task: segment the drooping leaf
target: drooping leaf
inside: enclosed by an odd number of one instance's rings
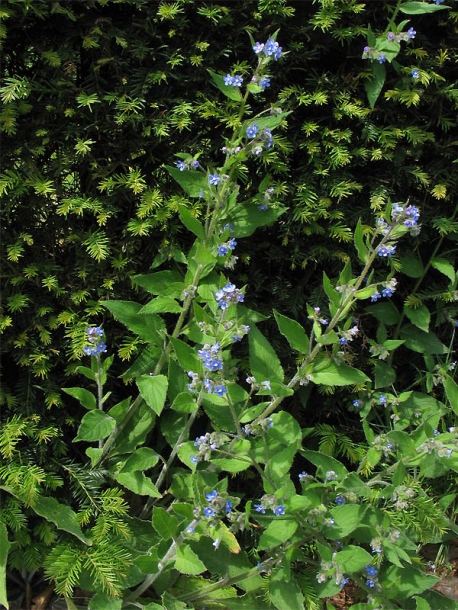
[[[160,498],[162,495],[157,488],[147,476],[142,471],[136,471],[134,472],[121,472],[116,474],[115,478],[118,483],[137,494]]]
[[[91,392],[83,388],[75,387],[70,388],[61,388],[64,392],[75,398],[80,402],[82,406],[89,410],[95,409],[97,406],[96,398]]]
[[[292,348],[303,354],[307,353],[309,345],[309,340],[302,326],[298,322],[283,315],[274,310],[274,315],[281,334],[287,339]]]
[[[284,373],[277,355],[268,341],[255,325],[250,329],[249,338],[249,353],[251,369],[254,376],[258,382],[268,380],[283,383]]]
[[[372,557],[367,551],[354,545],[347,545],[344,550],[340,551],[335,555],[334,560],[340,567],[343,572],[350,573],[361,571],[366,566],[371,563]]]
[[[412,1],[400,5],[399,9],[401,13],[408,14],[419,14],[432,13],[441,10],[448,9],[451,7],[439,5],[426,2],[416,1]]]
[[[408,319],[416,326],[426,332],[430,331],[429,330],[429,325],[431,316],[429,310],[425,305],[422,304],[417,308],[404,306],[404,312]]]
[[[7,558],[9,550],[11,545],[8,539],[8,534],[6,526],[4,522],[0,520],[0,605],[5,606],[8,610],[9,606],[8,603],[8,599],[6,587],[6,576]]]
[[[186,170],[180,171],[178,168],[170,166],[165,166],[165,168],[174,179],[190,197],[201,197],[203,191],[209,187],[207,176],[201,172]]]
[[[365,88],[369,103],[372,109],[374,108],[377,100],[383,88],[385,82],[386,76],[386,69],[384,65],[376,61],[371,61],[372,74],[372,78],[365,83]]]
[[[85,536],[78,523],[74,512],[69,506],[59,503],[56,499],[51,497],[39,496],[33,506],[34,511],[39,515],[55,524],[57,528],[70,533],[84,543],[90,546],[92,545],[91,539]]]
[[[317,384],[322,384],[332,386],[342,386],[363,383],[371,380],[361,371],[345,364],[338,365],[330,359],[323,359],[314,366],[310,375],[311,380]]]

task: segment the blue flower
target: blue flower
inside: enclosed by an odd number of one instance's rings
[[[345,337],[341,337],[339,340],[339,343],[341,346],[348,345],[348,341]]]
[[[391,297],[394,293],[393,289],[389,287],[387,287],[382,290],[382,296],[385,297]]]
[[[306,481],[310,476],[304,471],[298,475],[299,480],[301,483]]]
[[[191,455],[190,458],[190,459],[193,464],[197,464],[199,460],[198,459],[195,455]]]
[[[229,500],[227,500],[225,506],[225,510],[226,514],[228,514],[232,511],[233,505],[233,503]]]
[[[436,4],[437,5],[438,5],[444,2],[444,0],[434,0]]]
[[[268,78],[263,78],[259,81],[259,85],[264,91],[266,87],[267,88],[270,87],[270,79]]]
[[[209,177],[209,183],[212,185],[217,185],[220,181],[221,179],[219,175],[217,174],[210,174]]]
[[[206,507],[205,509],[204,507],[203,513],[205,517],[210,518],[214,516],[215,515],[215,511],[210,507]]]
[[[265,514],[265,508],[260,504],[255,504],[254,507],[257,513],[258,512],[262,514]]]
[[[364,568],[365,573],[366,571],[367,576],[375,576],[378,572],[378,570],[371,564],[370,564]]]
[[[197,169],[200,165],[199,161],[195,160],[193,160],[191,166],[192,164],[192,167],[196,169],[196,167]]]
[[[409,39],[413,39],[415,36],[416,35],[416,31],[415,31],[412,26],[407,32]]]
[[[184,162],[180,160],[176,164],[177,168],[181,171],[183,171],[185,168],[186,167]]]
[[[396,246],[394,245],[388,245],[386,246],[379,246],[377,252],[377,254],[381,257],[391,257],[395,252]]]
[[[381,64],[385,62],[386,60],[386,54],[383,53],[382,52],[378,58],[379,63]]]
[[[254,123],[252,125],[247,128],[246,133],[247,137],[251,139],[255,137],[259,130],[258,124]]]
[[[359,408],[361,405],[361,401],[359,399],[355,399],[354,401],[353,399],[353,406],[357,408]]]
[[[349,582],[349,578],[347,577],[345,578],[343,578],[340,583],[340,586],[343,587]]]
[[[213,393],[221,397],[223,397],[224,394],[228,392],[226,386],[222,385],[216,385],[213,391]]]
[[[237,242],[235,238],[231,238],[228,243],[228,247],[232,250],[236,248]]]
[[[257,41],[253,47],[254,52],[257,54],[261,53],[264,49],[264,44]]]
[[[381,299],[381,295],[378,291],[370,297],[372,302],[376,302],[380,297]]]
[[[206,497],[207,501],[211,502],[213,500],[217,498],[218,494],[219,493],[215,490],[210,491],[212,492],[206,493]]]
[[[243,79],[240,75],[235,75],[232,80],[232,86],[236,87],[240,87],[242,85]]]
[[[274,514],[277,516],[284,515],[285,513],[285,506],[283,505],[278,505],[274,510]]]
[[[220,245],[217,251],[219,256],[224,256],[228,254],[228,247],[225,245]]]
[[[379,404],[382,405],[386,405],[387,403],[387,397],[385,395],[381,394],[379,398]]]
[[[229,74],[228,74],[224,77],[223,78],[224,84],[228,86],[231,85],[232,85],[232,76]]]
[[[369,579],[367,579],[365,583],[365,584],[371,588],[374,588],[375,586],[375,582],[373,580]]]
[[[335,503],[338,505],[342,505],[346,503],[346,501],[344,497],[340,495],[337,495],[335,499]]]

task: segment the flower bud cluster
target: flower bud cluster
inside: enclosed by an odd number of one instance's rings
[[[195,464],[201,461],[210,461],[212,452],[218,449],[229,440],[227,436],[219,432],[213,432],[197,437],[194,446],[198,448],[197,454],[190,457],[191,461]]]
[[[402,41],[407,42],[412,39],[415,38],[416,32],[412,27],[406,32],[396,33],[390,32],[388,33],[387,38],[390,42],[394,42],[398,43]]]
[[[420,445],[417,450],[419,453],[426,452],[429,454],[436,453],[438,457],[445,457],[450,458],[453,452],[453,448],[448,447],[438,440],[434,438],[430,438]]]
[[[271,387],[270,380],[266,380],[259,383],[256,381],[255,377],[251,376],[246,378],[246,382],[251,386],[253,390],[265,390],[270,391]]]
[[[266,494],[262,496],[259,504],[254,504],[254,507],[257,513],[265,514],[267,510],[271,510],[275,516],[285,515],[285,506],[281,504],[278,504],[277,498],[271,494]]]
[[[372,443],[373,448],[387,456],[393,451],[394,447],[393,443],[392,443],[384,436],[377,436]]]
[[[249,424],[245,425],[242,429],[247,436],[251,435],[253,436],[257,436],[268,431],[274,424],[273,420],[270,417],[262,419],[258,424]]]
[[[252,123],[246,130],[246,135],[250,142],[251,151],[254,155],[259,156],[265,150],[270,149],[273,145],[273,137],[270,129],[264,128],[260,130],[257,123]]]
[[[107,347],[105,343],[102,339],[103,335],[103,330],[99,327],[89,327],[86,331],[88,344],[82,349],[86,355],[96,356],[102,353],[107,351]]]
[[[415,492],[412,488],[402,485],[395,488],[391,498],[394,503],[394,508],[397,510],[404,510],[408,509],[411,501],[415,496]]]
[[[266,211],[268,208],[271,201],[271,198],[274,193],[274,189],[275,188],[271,187],[264,191],[264,192],[262,196],[262,201],[263,202],[258,205],[258,210],[262,211]]]
[[[328,319],[321,316],[321,308],[319,307],[314,307],[313,310],[313,315],[310,315],[309,318],[319,323],[324,326],[328,325],[329,323]]]
[[[215,297],[219,307],[224,310],[227,309],[230,303],[238,303],[244,301],[244,295],[239,288],[238,290],[235,285],[231,283],[229,283],[220,290],[215,293]]]
[[[196,169],[200,166],[200,164],[198,160],[191,158],[186,158],[188,159],[177,161],[176,166],[180,171]]]
[[[348,343],[352,341],[358,334],[360,329],[356,325],[346,331],[341,331],[341,336],[339,340],[339,344],[342,346],[348,345]]]
[[[320,570],[316,576],[318,583],[323,583],[332,577],[334,581],[337,586],[343,587],[349,582],[349,578],[344,576],[344,573],[341,569],[338,563],[335,561],[336,553],[333,553],[331,560],[322,560],[320,566]]]
[[[411,205],[402,205],[398,203],[394,203],[392,210],[392,220],[398,224],[402,224],[409,229],[410,234],[414,236],[418,235],[420,231],[420,225],[417,223],[420,217],[420,213],[418,207]]]
[[[383,288],[381,293],[377,290],[371,297],[371,302],[376,302],[379,298],[384,297],[391,297],[394,293],[396,289],[398,281],[394,277],[389,280],[383,284],[384,288]]]

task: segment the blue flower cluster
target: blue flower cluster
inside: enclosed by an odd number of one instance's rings
[[[197,455],[191,455],[190,458],[192,463],[196,464],[200,461],[209,461],[211,457],[211,452],[216,450],[224,444],[228,439],[226,436],[219,432],[213,432],[197,437],[194,445],[198,450]]]
[[[258,205],[258,210],[262,211],[266,211],[268,209],[270,201],[271,201],[271,196],[274,194],[275,190],[273,187],[271,187],[265,190],[262,196],[262,203]]]
[[[363,569],[364,572],[366,577],[367,578],[365,583],[368,587],[373,588],[374,588],[378,580],[376,577],[378,570],[371,564],[370,564],[364,568]]]
[[[379,298],[384,297],[391,297],[394,293],[396,289],[397,283],[396,278],[391,278],[386,284],[381,293],[378,291],[371,296],[371,301],[376,302]]]
[[[233,283],[229,283],[220,290],[215,293],[215,297],[219,307],[224,310],[227,309],[230,303],[236,303],[244,301],[244,295]]]
[[[341,333],[342,335],[339,340],[339,342],[341,346],[348,345],[348,343],[352,341],[354,337],[356,337],[359,332],[359,328],[355,324],[355,326],[348,330]]]
[[[243,82],[243,78],[239,75],[231,76],[233,75],[227,74],[223,79],[225,86],[241,87],[241,86]]]
[[[216,342],[213,346],[205,345],[202,349],[197,351],[198,356],[202,361],[205,368],[210,371],[217,371],[223,369],[223,363],[222,359],[218,357],[220,350],[220,345]]]
[[[254,51],[258,56],[261,55],[272,58],[276,61],[281,58],[282,54],[282,49],[279,45],[273,38],[269,38],[266,43],[256,42],[253,48]]]
[[[421,77],[420,76],[418,69],[414,69],[411,71],[411,75],[413,79],[417,79]]]
[[[223,256],[227,255],[230,251],[234,250],[238,242],[234,239],[236,238],[232,238],[227,242],[225,243],[220,245],[217,250],[218,256]]]
[[[103,330],[99,327],[89,327],[86,331],[88,338],[89,345],[87,345],[82,349],[86,355],[96,356],[102,353],[107,351],[107,347],[105,343],[101,339],[103,336]]]

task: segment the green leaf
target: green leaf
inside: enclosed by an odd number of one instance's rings
[[[404,306],[404,312],[407,317],[414,325],[428,333],[429,329],[430,317],[430,312],[426,306],[423,304],[416,308]]]
[[[372,74],[372,78],[364,84],[370,107],[373,109],[380,94],[383,88],[385,82],[386,76],[386,70],[385,66],[377,61],[371,61]]]
[[[202,363],[198,357],[197,353],[191,346],[184,342],[179,339],[173,338],[175,337],[170,337],[170,341],[172,344],[179,363],[182,366],[183,370],[187,372],[191,370],[197,373],[202,371]]]
[[[380,360],[377,360],[374,367],[375,389],[387,387],[392,385],[396,378],[396,373],[394,369],[389,365],[387,363]]]
[[[209,186],[208,179],[206,175],[200,172],[187,170],[180,171],[178,168],[170,166],[165,166],[165,168],[177,183],[180,185],[187,195],[197,198],[202,196],[202,191],[208,190]]]
[[[138,314],[157,313],[180,313],[183,309],[181,305],[174,299],[170,297],[160,296],[155,298],[139,310]]]
[[[430,605],[426,600],[416,596],[414,596],[414,598],[416,602],[416,610],[431,610],[431,606]]]
[[[11,546],[8,539],[8,534],[6,526],[4,522],[0,520],[0,605],[4,605],[7,609],[9,608],[8,601],[6,586],[6,572],[7,560],[8,552]]]
[[[350,534],[360,526],[362,518],[365,512],[367,507],[362,505],[350,505],[337,506],[331,509],[331,515],[334,519],[334,524],[326,534],[326,537],[335,540],[342,538]]]
[[[298,528],[298,524],[296,520],[276,517],[267,527],[265,531],[262,534],[258,544],[258,551],[259,551],[275,547],[285,542],[291,538]]]
[[[323,478],[327,471],[332,471],[336,472],[340,479],[348,475],[348,471],[344,465],[334,458],[330,456],[324,454],[317,451],[309,450],[303,450],[299,452],[309,461],[313,464],[321,469]]]
[[[295,418],[285,411],[281,411],[272,415],[272,421],[274,422],[274,426],[268,430],[270,438],[274,439],[287,446],[290,445],[298,446],[302,439],[302,433],[299,425]]]
[[[388,598],[394,599],[398,602],[403,599],[409,599],[414,595],[422,592],[432,587],[435,583],[439,581],[439,578],[434,576],[425,574],[422,570],[412,565],[405,568],[400,568],[397,566],[390,566],[386,571],[384,578],[384,587],[385,593]]]
[[[75,387],[70,388],[61,388],[64,392],[75,398],[80,402],[82,406],[89,410],[95,409],[97,406],[96,398],[91,392],[83,388]]]
[[[143,444],[148,434],[153,429],[156,416],[155,412],[142,400],[140,403],[130,408],[133,409],[132,415],[129,411],[129,417],[126,424],[123,423],[122,431],[122,435],[116,436],[109,455],[125,454],[133,452],[138,445]]]
[[[148,477],[142,471],[137,471],[133,472],[121,472],[116,474],[115,478],[118,483],[137,494],[160,498],[162,495]]]
[[[392,325],[398,323],[399,319],[399,313],[397,309],[390,300],[385,302],[382,302],[366,307],[366,311],[375,316],[379,320],[385,324]]]
[[[287,339],[291,347],[302,354],[306,354],[309,346],[309,340],[302,326],[298,322],[283,315],[274,310],[274,315],[281,334]]]
[[[175,298],[179,298],[184,288],[184,283],[183,276],[178,271],[168,270],[164,270],[151,274],[133,276],[132,281],[152,294],[163,296],[167,296]]]
[[[209,69],[208,71],[213,81],[219,90],[226,96],[230,99],[234,101],[240,102],[242,99],[242,95],[239,87],[235,87],[231,85],[227,85],[224,83],[223,76],[219,75]]]
[[[239,206],[234,213],[231,215],[230,220],[233,225],[233,230],[232,235],[235,237],[246,237],[252,235],[258,227],[269,225],[273,223],[285,212],[284,208],[269,207],[267,210],[260,210],[255,206]]]
[[[188,392],[183,392],[178,394],[172,404],[170,409],[183,413],[192,413],[199,407],[192,395]]]
[[[438,5],[425,2],[419,2],[413,1],[400,5],[399,9],[401,13],[408,14],[419,14],[432,13],[440,10],[449,9],[450,7],[446,6]]]
[[[84,416],[79,427],[77,436],[74,440],[74,442],[83,441],[92,442],[102,440],[109,436],[116,426],[116,420],[104,412],[97,409],[91,411]]]
[[[249,335],[249,356],[252,373],[258,382],[268,380],[283,383],[284,373],[279,360],[274,350],[268,341],[256,326],[252,326]]]
[[[140,393],[147,405],[153,409],[157,415],[160,415],[163,409],[167,393],[168,381],[167,377],[163,375],[152,376],[148,375],[141,375],[136,381]]]
[[[114,316],[130,330],[139,336],[143,341],[154,343],[162,343],[163,340],[161,335],[158,331],[164,329],[164,324],[161,318],[155,314],[145,314],[139,315],[139,311],[142,309],[142,305],[138,303],[127,301],[114,301],[103,301],[102,305],[108,309]]]
[[[455,414],[458,414],[458,385],[449,375],[445,375],[443,382],[444,387],[446,395]]]
[[[404,325],[401,330],[400,335],[405,342],[406,347],[412,350],[420,353],[424,353],[432,355],[439,354],[443,354],[447,352],[446,346],[442,344],[433,332],[429,332],[427,333],[413,325]]]
[[[153,513],[152,522],[153,526],[158,533],[163,539],[167,540],[172,538],[176,535],[178,527],[178,523],[176,517],[165,509],[163,507],[155,506]]]
[[[322,359],[315,364],[309,376],[314,383],[332,386],[341,386],[357,384],[366,382],[370,380],[364,373],[354,368],[344,364],[338,365],[330,359]]]
[[[277,480],[281,485],[281,481],[290,470],[297,450],[297,447],[293,445],[282,450],[272,456],[268,461],[266,465],[266,475],[271,478]]]
[[[89,546],[93,545],[91,539],[85,536],[78,523],[74,511],[68,506],[59,503],[56,499],[49,497],[39,496],[33,506],[34,511],[39,515],[49,521],[55,524],[58,529],[68,532]]]
[[[301,590],[294,577],[283,568],[273,573],[269,585],[269,598],[278,610],[302,610],[306,607],[304,597]]]
[[[187,545],[180,545],[177,549],[175,565],[175,569],[182,573],[192,575],[196,575],[206,571],[206,567],[199,558],[197,554]]]
[[[219,467],[223,471],[231,473],[235,473],[243,471],[253,465],[251,461],[247,456],[244,460],[241,456],[236,458],[215,458],[211,460],[211,463]]]
[[[120,471],[122,473],[140,471],[146,470],[155,466],[159,460],[159,456],[152,448],[146,447],[141,447],[133,452],[124,464]]]
[[[359,547],[352,545],[347,545],[345,549],[339,552],[335,555],[334,560],[345,573],[350,573],[359,571],[372,562],[372,556],[365,550]]]
[[[331,282],[326,274],[327,273],[323,273],[323,286],[326,293],[331,302],[336,308],[340,305],[341,299],[341,294],[333,288]]]
[[[205,231],[203,226],[199,220],[193,216],[185,206],[178,204],[180,219],[184,226],[201,240],[205,240]]]
[[[358,256],[362,263],[365,264],[367,260],[368,254],[369,253],[368,249],[364,243],[363,236],[363,226],[360,218],[354,231],[354,241],[358,254]]]
[[[89,603],[88,610],[121,610],[122,604],[122,599],[115,599],[103,592],[99,591],[92,598]]]
[[[450,279],[453,284],[455,281],[455,271],[453,266],[450,262],[445,259],[441,258],[433,258],[431,261],[431,266]]]
[[[414,278],[422,277],[424,273],[424,269],[422,264],[420,260],[416,257],[410,256],[405,256],[400,259],[402,266],[402,272],[409,277]]]

